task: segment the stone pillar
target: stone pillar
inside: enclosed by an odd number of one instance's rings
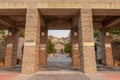
[[[81,9],[81,14],[79,20],[79,30],[78,28],[79,32],[79,36],[80,44],[79,42],[80,46],[80,67],[82,71],[86,74],[92,74],[96,73],[96,63],[95,59],[96,61],[95,56],[94,42],[93,33],[93,27],[92,14],[92,10],[90,9]]]
[[[113,66],[113,61],[112,48],[111,41],[111,37],[106,35],[105,38],[105,51],[106,63],[107,66]]]
[[[20,32],[16,29],[12,30],[9,30],[8,36],[7,39],[7,45],[5,57],[5,66],[7,67],[11,67],[15,65],[16,65],[17,61],[17,56],[18,42],[19,35],[18,32]]]
[[[102,59],[102,64],[104,64],[105,66],[106,62],[105,51],[105,44],[104,39],[105,31],[103,30],[99,30],[100,34],[100,43],[101,51],[102,57],[101,55]]]
[[[79,45],[78,32],[78,27],[75,27],[71,29],[71,35],[72,49],[72,66],[75,67],[80,67],[80,56]]]
[[[13,33],[13,65],[16,65],[17,63],[17,56],[18,46],[19,34],[19,30],[17,29],[15,29]]]
[[[40,67],[46,67],[47,63],[47,43],[48,33],[48,29],[45,27],[41,27],[40,40]]]
[[[40,32],[41,20],[38,10],[34,8],[29,9],[31,8],[27,9],[26,20],[25,35],[24,50],[23,56],[22,69],[22,73],[34,73],[39,70],[39,59],[40,53],[39,55],[40,49],[39,51],[40,47]]]
[[[101,45],[102,49],[103,53],[104,52],[102,57],[103,59],[103,64],[107,65],[108,66],[113,66],[113,58],[112,51],[111,38],[109,34],[109,32],[101,31],[102,36],[101,34],[102,37],[103,35],[102,40],[102,47]]]

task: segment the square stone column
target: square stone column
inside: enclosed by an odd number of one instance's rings
[[[39,55],[40,49],[39,51],[40,47],[40,30],[41,22],[41,18],[37,9],[33,8],[29,8],[28,10],[27,8],[26,20],[25,35],[24,50],[23,56],[22,69],[22,73],[34,73],[39,70],[39,59],[40,53]]]
[[[79,45],[78,32],[78,27],[75,27],[71,29],[71,35],[72,49],[72,66],[75,67],[80,67],[80,56]]]
[[[105,31],[103,30],[99,30],[100,34],[100,43],[101,51],[102,57],[101,55],[102,59],[102,64],[106,65],[106,59],[105,55],[106,57],[105,52],[105,44],[104,39]]]
[[[7,67],[11,67],[16,65],[17,61],[17,55],[18,45],[19,31],[20,30],[14,29],[10,29],[8,33],[7,41],[7,45],[5,57],[5,66]]]
[[[106,63],[107,66],[113,66],[113,61],[112,48],[111,41],[111,37],[108,35],[106,34],[108,34],[110,33],[106,33],[105,39],[104,37],[105,42],[104,40],[105,44],[105,51]]]
[[[46,67],[47,65],[47,47],[48,33],[48,29],[45,27],[41,27],[40,40],[40,67]]]
[[[17,63],[17,56],[18,46],[19,34],[19,30],[18,29],[14,29],[13,36],[13,65],[16,65]]]
[[[102,57],[102,63],[108,66],[113,66],[114,63],[113,60],[112,47],[111,42],[111,38],[109,34],[110,33],[103,30],[100,30],[101,40],[101,51],[103,56]]]
[[[94,42],[93,33],[93,27],[92,14],[92,10],[90,9],[81,9],[79,21],[79,30],[78,28],[79,32],[79,36],[80,44],[79,42],[80,46],[80,67],[82,71],[86,74],[92,74],[96,73],[96,63],[95,59],[96,61],[95,56]]]

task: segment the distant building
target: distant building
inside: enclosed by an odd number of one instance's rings
[[[56,52],[60,52],[58,53],[62,52],[62,49],[64,52],[64,44],[58,43],[56,44],[55,45]]]
[[[52,36],[48,36],[48,39],[51,40],[51,41],[55,46],[56,51],[59,52],[64,51],[64,45],[70,42],[70,38],[67,37],[63,38],[65,37],[60,38]]]

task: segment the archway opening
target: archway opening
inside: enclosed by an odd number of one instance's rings
[[[48,30],[48,34],[47,47],[47,68],[50,69],[56,70],[65,69],[70,69],[72,66],[72,56],[71,41],[71,31],[69,30]]]

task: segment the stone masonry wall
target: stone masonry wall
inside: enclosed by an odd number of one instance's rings
[[[119,60],[120,62],[120,45],[112,45],[113,56],[113,60],[116,61],[117,60],[118,61]]]
[[[74,28],[71,29],[71,33],[72,37],[71,35],[72,43],[72,66],[75,67],[80,67],[80,55],[79,46],[79,42],[78,35],[79,37],[78,32],[78,27]]]
[[[6,41],[4,40],[0,40],[0,62],[4,62],[5,58],[5,54],[6,46]]]

